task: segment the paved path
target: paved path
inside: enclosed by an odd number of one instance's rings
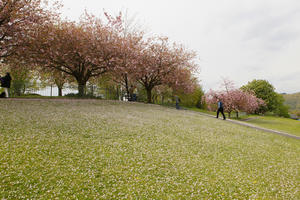
[[[226,120],[226,121],[236,124],[237,124],[248,127],[259,130],[268,132],[284,136],[300,140],[300,137],[298,136],[293,135],[283,132],[275,130],[259,127],[251,124],[235,120],[227,119]],[[215,116],[208,114],[194,111],[190,111],[190,110],[187,112],[191,112],[199,114],[205,116],[213,118],[215,118]],[[223,120],[221,116],[220,120]]]

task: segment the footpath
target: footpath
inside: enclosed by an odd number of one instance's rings
[[[243,126],[263,131],[268,132],[275,134],[281,135],[287,137],[293,138],[299,140],[300,140],[300,137],[280,131],[264,128],[247,123],[239,121],[228,119],[226,119],[226,121]],[[203,116],[214,118],[217,118],[214,116],[209,114],[193,111],[189,110],[188,112],[191,112],[196,113]],[[218,119],[221,120],[223,120],[222,117]]]

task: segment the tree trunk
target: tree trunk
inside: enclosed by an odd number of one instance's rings
[[[152,91],[152,87],[150,90],[150,88],[146,88],[147,94],[147,103],[152,103],[152,93],[151,95]]]
[[[133,98],[134,94],[133,96],[135,87],[132,85],[130,85],[129,88],[129,97],[131,101],[135,100]]]
[[[50,86],[50,95],[52,98],[52,83]]]
[[[78,82],[78,95],[81,97],[85,95],[86,82]]]
[[[116,86],[116,95],[118,100],[120,100],[119,92],[119,88],[120,87]]]
[[[157,103],[157,95],[153,95],[153,97],[151,98],[153,98],[152,102],[155,103]]]
[[[126,95],[128,101],[130,98],[130,94],[128,80],[127,74],[124,75],[125,83]]]
[[[94,85],[92,84],[90,85],[91,95],[94,96]]]
[[[60,96],[61,98],[62,94],[62,90],[63,88],[62,87],[58,87],[58,96]]]
[[[86,84],[89,78],[90,77],[86,77],[80,74],[79,76],[75,77],[78,84],[78,95],[79,97],[83,97],[86,93]]]
[[[22,94],[25,94],[26,90],[26,85],[24,83],[23,87],[23,91]],[[18,96],[21,96],[21,92],[20,95]]]
[[[236,113],[236,117],[239,118],[239,115],[237,110]]]

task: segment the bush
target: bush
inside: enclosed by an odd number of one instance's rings
[[[181,104],[182,106],[191,107],[196,107],[202,109],[205,107],[205,102],[204,104],[203,97],[204,93],[201,87],[196,87],[198,88],[195,88],[194,92],[190,94],[179,94],[179,96],[181,100]]]
[[[289,106],[285,105],[284,104],[284,99],[282,95],[278,94],[277,95],[276,99],[277,103],[277,106],[275,108],[274,113],[279,116],[287,118],[288,118],[291,116],[288,114],[289,110]]]

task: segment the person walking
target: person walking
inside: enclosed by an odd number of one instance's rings
[[[226,118],[224,114],[224,110],[222,101],[219,99],[218,100],[218,107],[217,114],[216,118],[220,117],[219,116],[220,111],[223,116],[223,120],[226,120]]]
[[[5,96],[7,98],[9,97],[9,93],[8,91],[10,87],[12,78],[11,77],[9,73],[7,72],[5,76],[3,77],[1,77],[1,87],[4,88]]]

